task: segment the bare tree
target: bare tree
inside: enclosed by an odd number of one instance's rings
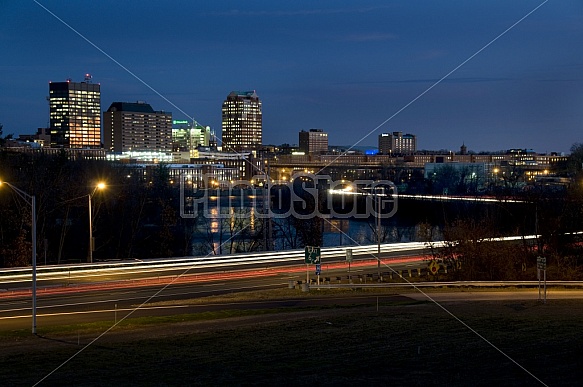
[[[483,220],[466,219],[455,221],[444,229],[445,246],[438,254],[451,269],[456,279],[473,280],[499,280],[516,278],[521,269],[521,258],[525,253],[520,243],[493,241],[492,237],[498,237],[495,226],[487,219]]]
[[[436,241],[438,237],[438,230],[437,226],[434,226],[427,222],[422,222],[417,225],[416,230],[416,240],[423,242],[429,251],[429,256],[433,259],[439,259],[439,252],[436,246]]]

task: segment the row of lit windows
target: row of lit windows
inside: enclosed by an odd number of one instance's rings
[[[130,133],[115,137],[119,140],[121,136],[121,138],[122,142],[131,141],[147,141],[168,142],[172,142],[172,138],[165,136],[146,135],[136,134],[128,134]]]
[[[69,89],[68,91],[70,96],[82,94],[80,95],[100,95],[100,91],[89,91],[81,90]]]
[[[261,128],[260,128],[238,127],[240,128],[223,128],[223,133],[231,133],[235,135],[260,135],[262,131]]]
[[[63,113],[67,112],[69,113],[84,114],[89,115],[100,116],[100,112],[99,109],[91,109],[94,108],[89,106],[85,107],[73,107],[67,108],[69,107],[65,106],[62,108],[57,108],[51,109],[50,113],[52,114],[56,112],[60,112]]]
[[[248,106],[223,106],[222,109],[223,112],[228,112],[247,111],[251,111],[251,110],[260,112],[261,111],[260,106],[256,105],[254,106],[250,106],[246,105]]]
[[[82,119],[94,122],[98,122],[101,120],[100,116],[96,115],[81,115],[77,113],[79,112],[72,112],[69,114],[61,112],[53,112],[50,114],[51,118],[68,118],[71,120],[80,120]],[[73,114],[76,113],[78,114]]]

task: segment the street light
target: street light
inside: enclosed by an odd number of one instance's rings
[[[0,186],[5,185],[9,187],[15,192],[26,202],[31,205],[32,213],[31,224],[32,230],[31,234],[32,246],[32,333],[36,335],[36,319],[37,315],[36,310],[36,200],[34,195],[30,195],[9,183],[0,181]]]
[[[88,195],[89,218],[89,247],[88,262],[91,263],[93,262],[93,256],[94,244],[93,240],[92,211],[92,198],[97,190],[102,190],[106,187],[104,182],[99,182],[91,194]]]

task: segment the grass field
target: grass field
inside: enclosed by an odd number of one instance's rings
[[[112,324],[100,323],[52,328],[38,332],[41,337],[32,337],[24,332],[4,332],[0,339],[0,386],[33,385],[53,371],[40,385],[76,386],[181,385],[370,385],[443,386],[542,385],[580,385],[583,378],[583,300],[557,300],[544,305],[535,301],[501,301],[445,303],[446,308],[471,328],[465,326],[432,303],[395,301],[371,304],[336,305],[331,293],[330,303],[324,307],[251,310],[233,310],[155,318],[127,319],[65,364],[61,365]],[[280,297],[272,293],[262,298]]]

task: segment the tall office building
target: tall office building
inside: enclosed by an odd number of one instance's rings
[[[256,150],[262,145],[262,105],[255,91],[237,92],[233,91],[227,97],[222,106],[222,149],[226,152]]]
[[[195,150],[200,146],[205,147],[209,147],[211,138],[211,130],[210,126],[204,127],[195,121],[191,122],[187,120],[173,120],[172,131],[173,147],[173,151],[191,151]]]
[[[310,154],[320,154],[328,152],[328,134],[321,129],[311,129],[308,131],[303,130],[299,132],[299,148],[300,150]]]
[[[391,133],[383,133],[378,136],[378,143],[379,153],[387,155],[393,154],[394,155],[406,155],[413,154],[417,151],[416,144],[416,136],[411,134],[404,134],[401,132],[395,132]]]
[[[104,143],[106,150],[114,152],[143,152],[147,151],[152,152],[172,152],[172,115],[170,112],[158,111],[154,111],[150,104],[140,101],[134,103],[124,102],[113,102],[105,113],[104,111]]]
[[[71,148],[101,148],[101,116],[100,93],[100,85],[92,83],[90,74],[86,74],[84,81],[79,83],[68,80],[64,82],[49,82],[50,126],[51,146]]]

